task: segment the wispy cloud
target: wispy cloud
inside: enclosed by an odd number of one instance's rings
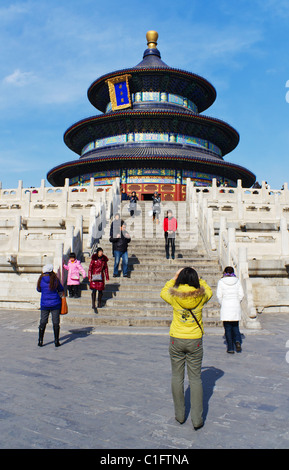
[[[258,0],[258,3],[259,7],[268,13],[272,16],[281,18],[287,20],[289,15],[289,5],[288,0]]]
[[[0,20],[10,20],[14,18],[17,15],[25,13],[28,11],[28,4],[24,4],[16,3],[5,7],[1,7],[0,10]]]
[[[3,80],[4,83],[10,85],[20,87],[22,87],[32,83],[36,81],[37,79],[36,74],[35,76],[33,72],[22,72],[21,70],[17,69],[10,75],[6,76]]]

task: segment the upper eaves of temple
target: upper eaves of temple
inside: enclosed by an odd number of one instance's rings
[[[190,72],[175,68],[169,66],[161,60],[161,55],[157,47],[158,34],[154,31],[147,32],[147,48],[144,52],[142,61],[134,67],[119,70],[106,74],[102,76],[92,83],[87,92],[88,98],[92,105],[104,114],[110,101],[107,80],[128,73],[131,77],[129,81],[130,91],[132,93],[153,91],[174,94],[186,98],[194,103],[197,107],[199,113],[203,112],[213,104],[216,98],[216,90],[206,79]]]

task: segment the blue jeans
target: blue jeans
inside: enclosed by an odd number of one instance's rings
[[[114,269],[114,273],[113,271],[114,276],[117,276],[118,275],[118,271],[120,260],[121,257],[122,259],[122,265],[123,275],[126,276],[128,272],[128,252],[123,252],[115,250],[114,253],[115,258]]]
[[[224,321],[223,323],[225,331],[225,335],[227,343],[228,351],[234,351],[234,344],[236,344],[236,342],[242,343],[241,336],[239,329],[239,322],[237,321]]]

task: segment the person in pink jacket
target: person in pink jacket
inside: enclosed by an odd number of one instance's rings
[[[68,264],[63,264],[64,269],[68,270],[67,284],[69,295],[69,297],[79,298],[80,296],[80,273],[84,278],[86,277],[86,273],[79,260],[76,259],[76,257],[75,253],[71,252],[69,258]]]

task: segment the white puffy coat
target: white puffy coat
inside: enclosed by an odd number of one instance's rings
[[[224,277],[218,281],[217,290],[217,298],[221,306],[220,313],[220,317],[221,321],[241,321],[241,307],[240,303],[243,299],[244,295],[243,289],[240,280],[236,277]]]

